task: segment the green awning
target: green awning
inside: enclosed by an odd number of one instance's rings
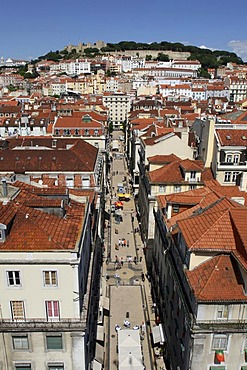
[[[247,370],[247,366],[241,366],[241,370]]]
[[[210,370],[226,370],[225,366],[210,366]]]

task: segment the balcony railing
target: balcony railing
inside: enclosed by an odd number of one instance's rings
[[[221,319],[217,320],[210,320],[196,321],[194,326],[193,329],[195,332],[199,331],[203,331],[208,332],[224,330],[225,331],[229,330],[239,332],[246,332],[247,328],[247,320],[242,320],[224,319]]]
[[[53,330],[70,331],[85,330],[86,326],[86,322],[82,320],[73,319],[67,318],[69,319],[61,319],[58,321],[48,321],[44,319],[35,318],[33,319],[14,320],[8,319],[0,319],[0,332],[10,332],[20,330],[25,332],[32,331],[46,331]]]

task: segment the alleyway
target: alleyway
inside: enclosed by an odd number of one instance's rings
[[[156,326],[155,317],[152,309],[153,305],[150,292],[150,286],[146,274],[145,258],[143,254],[143,245],[138,230],[139,225],[136,216],[135,206],[129,182],[129,178],[124,153],[123,142],[119,141],[119,151],[111,153],[113,159],[109,178],[110,184],[109,193],[106,197],[106,210],[110,215],[110,219],[105,228],[105,253],[103,267],[102,285],[105,296],[109,299],[109,310],[110,314],[104,322],[105,341],[104,356],[104,368],[111,370],[118,369],[119,365],[118,340],[118,330],[123,330],[127,328],[130,330],[138,330],[140,337],[143,369],[149,370],[156,369],[165,369],[162,357],[155,353],[151,339],[151,335],[152,327]],[[123,192],[131,195],[130,199],[123,201],[123,208],[114,212],[115,202],[119,200],[118,193],[118,184],[123,184]],[[115,131],[113,139],[117,139],[121,133]]]

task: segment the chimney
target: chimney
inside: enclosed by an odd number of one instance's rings
[[[3,196],[6,197],[8,193],[6,179],[2,179],[2,184],[3,192]]]

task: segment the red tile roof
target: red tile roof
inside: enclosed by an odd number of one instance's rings
[[[180,158],[176,156],[176,155],[172,153],[173,154],[167,155],[155,155],[147,158],[148,162],[151,164],[167,164],[180,159]]]
[[[0,172],[8,172],[23,173],[27,171],[34,172],[52,172],[56,171],[63,172],[61,171],[80,172],[93,172],[97,157],[98,149],[92,145],[83,140],[77,140],[71,148],[67,150],[60,150],[55,148],[51,150],[43,149],[28,149],[2,150],[0,153]]]
[[[243,282],[240,278],[236,264],[232,258],[228,255],[220,255],[214,257],[200,265],[191,271],[185,271],[190,284],[198,301],[216,301],[220,302],[229,301],[246,301],[247,297],[244,293]]]
[[[233,129],[216,129],[216,135],[218,136],[219,142],[221,146],[242,146],[246,147],[247,145],[247,130]]]
[[[57,250],[74,250],[77,246],[78,235],[81,229],[84,218],[85,205],[83,204],[76,203],[72,201],[70,205],[67,209],[66,219],[57,217],[20,204],[11,204],[12,212],[15,214],[12,220],[12,226],[5,242],[0,243],[0,250],[17,251],[34,251]],[[4,219],[3,215],[4,213],[4,205],[0,205],[0,222],[2,223]]]
[[[240,205],[225,198],[222,198],[206,209],[204,211],[177,222],[178,227],[182,233],[187,246],[192,251],[194,250],[223,251],[231,252],[237,248],[235,237],[235,234],[232,228],[232,223],[230,215],[230,209],[241,207]],[[247,217],[247,208],[245,211]]]
[[[185,181],[184,174],[182,170],[188,171],[195,170],[195,171],[205,173],[206,179],[212,179],[213,177],[210,169],[203,169],[203,162],[199,161],[186,159],[187,160],[182,160],[178,159],[162,167],[155,170],[149,172],[147,175],[148,178],[151,183],[162,184],[173,184],[173,183],[177,184],[188,183]],[[201,183],[204,179],[202,176]]]

